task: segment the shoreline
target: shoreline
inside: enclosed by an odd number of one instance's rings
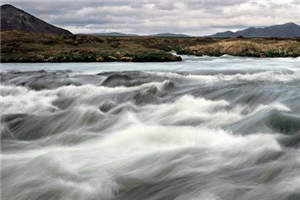
[[[157,60],[147,61],[148,60],[142,61],[124,61],[120,60],[108,61],[64,61],[56,61],[58,62],[52,61],[39,61],[41,60],[33,61],[25,61],[27,60],[20,62],[19,60],[7,61],[3,61],[2,59],[0,63],[164,63],[181,62],[185,60],[181,57],[184,56],[188,56],[203,57],[208,56],[206,57],[211,57],[220,58],[224,56],[238,57],[243,58],[255,58],[259,59],[276,58],[290,58],[295,59],[300,58],[300,55],[296,56],[255,56],[235,55],[226,54],[218,55],[208,55],[184,54],[177,54],[176,56],[181,58],[177,60],[171,60],[161,61]]]

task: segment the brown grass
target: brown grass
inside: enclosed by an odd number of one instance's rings
[[[153,61],[180,61],[179,57],[174,56],[168,52],[173,50],[181,54],[218,56],[225,54],[236,56],[274,57],[293,57],[300,56],[300,39],[278,39],[274,38],[266,39],[218,39],[194,37],[190,38],[169,38],[147,37],[99,37],[88,35],[79,35],[63,36],[47,34],[27,33],[15,31],[1,32],[1,62],[95,62],[118,61],[144,61],[148,62]]]
[[[229,39],[223,40],[217,42],[213,44],[199,45],[195,45],[187,47],[183,50],[185,54],[202,55],[221,55],[226,54],[236,56],[243,56],[266,57],[295,57],[300,56],[300,42],[294,39],[287,39],[283,40],[273,39]]]

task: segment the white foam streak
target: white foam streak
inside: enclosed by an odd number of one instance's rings
[[[219,127],[239,120],[243,117],[241,113],[242,107],[237,106],[235,109],[228,111],[226,109],[229,103],[223,100],[215,101],[208,100],[201,98],[197,98],[187,95],[185,95],[176,101],[172,103],[156,105],[151,105],[145,106],[143,112],[139,115],[143,120],[143,116],[147,116],[146,119],[152,119],[154,123],[174,125],[198,125],[210,127]]]
[[[204,84],[213,84],[219,82],[243,81],[251,82],[254,81],[275,82],[281,82],[286,83],[300,80],[300,74],[299,72],[289,73],[288,74],[283,72],[269,71],[265,71],[267,72],[259,72],[251,74],[245,73],[247,74],[240,74],[226,75],[219,73],[221,74],[213,75],[199,75],[189,74],[183,75],[171,72],[148,72],[161,76],[166,76],[170,78],[174,78],[183,79],[194,81],[198,81]]]

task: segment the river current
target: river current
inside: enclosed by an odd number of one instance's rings
[[[1,64],[0,108],[1,112],[1,190],[3,200],[197,200],[300,200],[300,58],[267,58],[261,59],[224,56],[219,58],[209,57],[186,57],[182,63],[64,63],[41,64],[21,63]]]

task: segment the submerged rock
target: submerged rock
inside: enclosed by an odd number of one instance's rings
[[[104,112],[108,112],[117,105],[113,102],[111,101],[109,101],[104,103],[99,107],[100,111]]]
[[[111,87],[123,86],[127,86],[129,85],[129,81],[133,79],[129,76],[124,74],[113,74],[109,76],[103,81],[102,85],[104,86]]]
[[[68,108],[75,100],[74,98],[66,97],[64,98],[59,98],[53,101],[52,104],[57,107],[63,110]]]
[[[164,83],[163,88],[165,90],[170,90],[174,88],[175,88],[175,86],[174,82],[170,81],[166,81],[168,82]]]

